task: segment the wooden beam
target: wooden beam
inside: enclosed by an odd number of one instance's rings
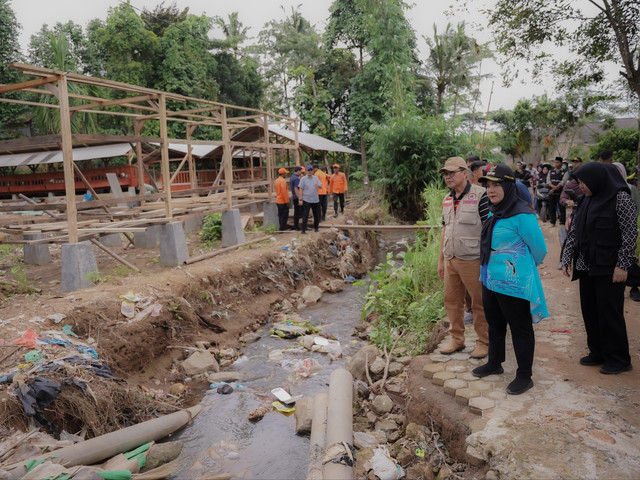
[[[35,102],[22,100],[18,100],[7,98],[0,98],[0,102],[7,103],[12,103],[32,106],[50,108],[55,109],[59,109],[59,105],[48,104]]]
[[[65,188],[66,196],[69,243],[78,243],[78,235],[77,216],[75,186],[75,182],[73,154],[73,140],[71,128],[71,120],[69,108],[68,87],[66,75],[62,75],[58,81],[59,100],[60,108],[59,112],[60,116],[60,134],[62,138],[62,148]]]
[[[33,87],[55,82],[59,81],[60,75],[52,75],[47,77],[26,81],[14,84],[5,84],[0,86],[0,94],[7,93]]]
[[[95,239],[91,239],[90,242],[121,263],[131,269],[137,273],[140,273],[140,269],[139,269],[134,265],[129,262],[119,255]]]
[[[224,143],[223,148],[223,161],[225,176],[225,184],[229,187],[227,190],[227,207],[230,211],[232,207],[231,189],[233,182],[232,159],[231,150],[230,133],[227,124],[226,108],[223,108],[221,112],[222,116],[222,138]]]
[[[109,100],[99,101],[92,103],[82,105],[78,105],[70,108],[70,111],[87,110],[94,108],[110,106],[120,105],[128,103],[134,104],[138,102],[146,101],[153,98],[157,98],[157,95],[143,95],[136,97],[130,97],[113,100]]]
[[[159,118],[161,142],[161,169],[163,181],[163,191],[166,195],[165,200],[165,209],[167,218],[172,218],[171,192],[170,183],[169,158],[169,153],[168,146],[169,142],[168,138],[166,110],[166,98],[163,93],[159,98]]]
[[[195,257],[190,258],[183,263],[187,264],[191,264],[208,259],[227,252],[249,245],[267,240],[271,238],[270,236],[264,236],[242,243],[228,247]]]

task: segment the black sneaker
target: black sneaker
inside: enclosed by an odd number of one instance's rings
[[[496,365],[488,363],[475,368],[472,371],[472,375],[479,378],[483,378],[487,376],[497,374],[495,375],[504,373],[504,369],[500,364]]]
[[[633,365],[629,364],[627,365],[622,367],[618,366],[610,366],[604,365],[599,371],[604,374],[618,374],[623,373],[623,372],[632,370],[632,366]]]
[[[640,289],[637,288],[639,287],[632,287],[630,291],[629,298],[630,296],[631,300],[638,302],[640,302]]]
[[[521,394],[525,392],[534,386],[533,381],[529,378],[520,378],[516,377],[506,388],[506,392],[511,395],[517,395]]]
[[[595,366],[604,364],[604,359],[590,353],[589,355],[582,357],[579,361],[580,364],[586,366]]]

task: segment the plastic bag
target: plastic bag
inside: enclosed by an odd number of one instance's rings
[[[18,345],[27,346],[32,348],[35,347],[38,337],[36,333],[31,329],[27,329],[22,336],[14,340],[12,344]]]
[[[312,375],[319,372],[323,369],[321,365],[313,358],[307,358],[294,363],[294,369],[295,375],[299,377],[307,378]]]

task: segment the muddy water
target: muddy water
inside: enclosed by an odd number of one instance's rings
[[[268,361],[268,352],[295,347],[295,341],[270,337],[268,333],[270,325],[266,327],[260,340],[244,348],[244,357],[226,370],[240,371],[248,376],[232,394],[222,395],[211,389],[203,400],[204,409],[193,424],[180,433],[178,438],[186,444],[181,458],[186,466],[178,478],[195,478],[229,474],[234,478],[269,479],[295,479],[306,478],[309,438],[295,435],[295,418],[273,410],[257,423],[248,422],[247,415],[253,410],[276,400],[270,392],[274,387],[282,387],[293,395],[313,396],[317,392],[328,391],[329,376],[333,369],[344,367],[344,356],[353,354],[366,343],[353,337],[354,327],[359,321],[364,287],[349,286],[338,294],[324,294],[319,303],[300,311],[302,318],[322,328],[322,332],[334,336],[343,346],[343,357],[332,362],[327,354],[297,351],[302,349],[285,350],[281,361]],[[307,378],[296,378],[292,371],[296,362],[313,357],[322,367],[321,371]]]

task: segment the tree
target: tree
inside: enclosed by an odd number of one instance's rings
[[[240,46],[248,37],[249,28],[244,26],[238,17],[238,12],[233,12],[228,15],[228,23],[220,16],[213,17],[214,24],[220,27],[225,37],[224,41],[217,41],[219,48],[230,49],[237,58],[239,55],[239,50]]]
[[[503,65],[508,72],[505,78],[515,78],[518,72],[513,70],[516,60],[526,61],[534,78],[539,78],[547,72],[546,66],[554,73],[560,84],[571,88],[606,82],[607,62],[614,62],[620,67],[619,74],[640,100],[640,4],[637,0],[588,0],[580,3],[563,0],[498,0],[493,8],[486,11],[498,51],[503,54]],[[570,60],[558,61],[550,52],[560,47],[567,47],[571,54]],[[640,164],[640,142],[637,148],[637,160]]]
[[[155,69],[154,60],[156,50],[159,44],[156,34],[146,28],[144,23],[129,4],[124,3],[110,9],[106,22],[94,31],[95,40],[98,44],[100,51],[104,52],[104,67],[107,78],[123,82],[147,87],[151,86]]]
[[[186,20],[189,9],[189,6],[180,11],[174,1],[168,7],[164,7],[164,0],[151,11],[144,8],[140,16],[140,17],[144,23],[146,29],[154,33],[159,38],[163,36],[167,28],[171,26],[176,25]]]
[[[506,111],[501,109],[491,115],[491,119],[495,122],[502,125],[502,129],[498,136],[501,149],[506,155],[511,155],[514,161],[517,159],[523,160],[523,156],[529,152],[532,146],[535,112],[531,101],[527,100],[520,100],[516,105],[513,111]]]
[[[630,172],[635,171],[637,163],[635,157],[636,144],[638,144],[640,133],[637,129],[621,129],[614,126],[612,129],[602,134],[597,135],[597,144],[589,147],[589,155],[592,160],[597,160],[600,151],[607,149],[613,151],[615,161],[623,163]]]
[[[0,0],[0,83],[9,84],[20,82],[20,76],[17,70],[8,67],[7,63],[21,61],[21,55],[18,40],[19,29],[21,28],[10,5],[10,0]],[[23,105],[7,103],[0,103],[0,118],[2,118],[2,122],[0,122],[0,139],[9,138],[13,138],[18,135],[18,130],[23,124],[25,112],[25,108]],[[1,95],[5,98],[19,99],[19,92]]]
[[[481,77],[479,73],[475,73],[482,59],[490,56],[489,50],[481,46],[473,39],[466,35],[464,22],[460,22],[455,29],[448,23],[444,32],[438,34],[437,25],[433,25],[433,38],[423,36],[430,50],[429,56],[426,62],[426,69],[427,75],[435,84],[437,93],[436,108],[436,116],[442,112],[446,93],[451,92],[454,98],[454,117],[456,114],[459,101],[466,92],[476,93]]]

